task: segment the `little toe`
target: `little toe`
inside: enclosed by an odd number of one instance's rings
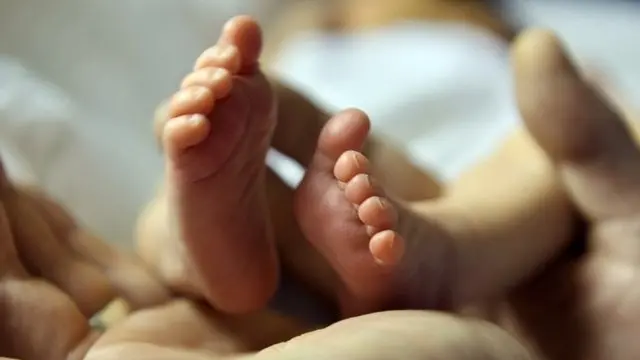
[[[181,84],[181,88],[187,88],[195,86],[206,87],[211,90],[216,100],[228,96],[232,87],[232,78],[231,74],[227,69],[218,67],[205,67],[191,73],[184,78]]]
[[[336,162],[334,168],[334,175],[337,180],[346,183],[353,179],[356,175],[368,172],[369,166],[369,161],[362,153],[352,150],[348,150],[341,155]]]
[[[208,136],[210,129],[210,124],[205,115],[197,114],[185,115],[170,119],[165,125],[163,133],[163,147],[167,152],[169,156],[175,155],[180,152],[201,142]]]
[[[369,243],[369,248],[371,253],[376,261],[377,262],[382,265],[394,265],[399,263],[405,252],[405,241],[398,233],[392,230],[384,230],[373,235]]]
[[[213,111],[215,99],[213,93],[209,88],[201,86],[192,86],[179,91],[171,98],[167,111],[167,118],[180,117],[178,116],[193,114],[207,114]]]
[[[358,208],[358,218],[366,225],[377,230],[377,231],[390,229],[395,226],[397,219],[397,213],[395,207],[391,204],[389,200],[383,197],[376,196],[366,199]]]
[[[382,191],[370,174],[360,173],[353,177],[344,187],[344,193],[347,200],[355,205],[359,205],[369,198],[376,196],[382,195]]]

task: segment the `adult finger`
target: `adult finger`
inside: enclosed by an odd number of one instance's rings
[[[268,348],[255,356],[255,360],[324,359],[365,360],[410,359],[503,360],[532,360],[532,354],[513,338],[496,326],[482,321],[436,312],[408,311],[395,312],[377,313],[342,321],[324,329],[302,335],[287,342]]]
[[[15,246],[14,238],[11,230],[11,226],[3,204],[0,204],[0,280],[6,277],[21,277],[23,278],[27,276],[27,272],[21,262]]]
[[[88,264],[105,277],[118,294],[134,309],[155,305],[167,301],[170,297],[170,293],[165,287],[144,265],[142,261],[133,256],[123,252],[82,228],[76,222],[64,208],[41,192],[33,189],[21,188],[22,193],[48,225],[61,244],[69,250],[77,260]],[[68,281],[74,281],[73,276]]]
[[[262,312],[239,317],[231,317],[217,313],[189,301],[179,300],[160,307],[135,313],[128,320],[113,328],[98,341],[86,357],[93,360],[154,358],[159,359],[182,358],[186,359],[287,360],[309,359],[380,360],[394,359],[529,360],[533,357],[522,345],[496,326],[485,322],[457,317],[443,313],[410,311],[379,313],[343,321],[321,330],[309,332],[307,327],[271,312]],[[260,348],[264,350],[251,354]]]
[[[72,359],[82,359],[83,355],[99,334],[91,331],[87,319],[73,301],[55,287],[42,280],[31,278],[14,278],[9,277],[0,279],[0,355],[13,357],[25,360],[34,360],[49,359],[53,360]]]
[[[589,217],[601,219],[632,214],[640,210],[640,159],[640,155],[625,121],[605,98],[584,79],[556,37],[547,31],[532,30],[521,35],[514,46],[513,57],[519,106],[527,127],[539,145],[556,163],[575,201]]]
[[[311,329],[298,321],[268,310],[239,316],[230,316],[217,312],[205,304],[183,299],[171,301],[161,306],[135,312],[124,321],[111,328],[99,340],[87,355],[87,359],[94,360],[112,359],[116,360],[161,359],[229,359],[244,358],[243,354],[250,354],[279,342],[288,340]]]
[[[103,274],[92,266],[75,258],[71,252],[63,246],[47,223],[34,208],[28,199],[16,191],[5,191],[2,198],[11,227],[12,234],[15,240],[15,245],[19,256],[30,275],[46,279],[66,293],[75,301],[84,315],[90,316],[102,309],[115,295],[112,288]]]

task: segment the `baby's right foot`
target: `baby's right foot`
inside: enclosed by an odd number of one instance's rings
[[[168,108],[170,118],[160,132],[165,153],[169,224],[173,237],[183,243],[197,273],[197,283],[208,300],[218,309],[229,312],[248,312],[265,306],[277,286],[278,270],[264,187],[265,161],[276,119],[274,99],[270,85],[257,66],[261,47],[261,36],[259,27],[254,21],[245,17],[238,17],[228,22],[217,45],[204,52],[197,60],[194,71],[184,79],[181,90],[174,96]]]
[[[329,262],[339,275],[344,286],[338,295],[343,316],[352,316],[392,308],[440,308],[446,300],[441,298],[439,288],[445,249],[438,241],[444,239],[442,231],[399,206],[387,198],[368,172],[368,160],[360,151],[368,134],[369,122],[364,114],[354,111],[347,111],[333,117],[325,126],[319,138],[316,152],[304,178],[295,195],[295,213],[302,230],[307,238]],[[403,230],[404,238],[395,229]],[[400,219],[397,213],[402,211]],[[403,223],[397,224],[398,219]]]

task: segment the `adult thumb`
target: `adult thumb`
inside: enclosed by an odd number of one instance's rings
[[[438,312],[416,311],[394,311],[367,315],[342,321],[324,329],[309,333],[266,349],[251,358],[255,360],[325,360],[329,359],[356,360],[433,359],[440,360],[528,360],[534,357],[517,341],[495,325],[482,321]]]
[[[574,200],[588,217],[600,220],[613,217],[624,216],[640,211],[640,154],[624,119],[599,91],[586,81],[577,69],[558,39],[550,31],[530,30],[521,35],[514,46],[512,55],[516,79],[516,87],[519,107],[528,129],[535,140],[556,164]]]

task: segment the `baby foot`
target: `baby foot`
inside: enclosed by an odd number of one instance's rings
[[[161,132],[166,164],[165,178],[169,203],[170,227],[183,244],[198,276],[204,295],[218,309],[229,312],[244,312],[263,307],[275,290],[278,276],[276,256],[264,189],[265,159],[276,122],[274,98],[270,85],[257,66],[261,48],[261,31],[258,25],[248,17],[237,17],[227,23],[217,44],[203,53],[197,60],[193,72],[187,76],[168,106],[169,118]]]
[[[421,277],[427,268],[422,266],[425,242],[418,238],[409,245],[396,229],[398,224],[398,211],[402,212],[403,222],[410,222],[412,231],[417,224],[419,229],[429,231],[429,235],[436,231],[422,221],[390,200],[368,172],[369,165],[366,157],[358,151],[363,145],[369,130],[369,122],[364,114],[354,111],[346,111],[332,118],[322,130],[315,155],[307,172],[295,195],[295,213],[302,230],[307,238],[330,263],[342,279],[344,287],[339,295],[339,301],[344,316],[353,316],[394,306],[407,307],[419,297],[420,307],[429,307],[430,300],[424,300],[424,290],[429,292],[428,297],[435,298],[433,289],[422,283],[415,286],[415,279],[425,282],[430,281]]]

